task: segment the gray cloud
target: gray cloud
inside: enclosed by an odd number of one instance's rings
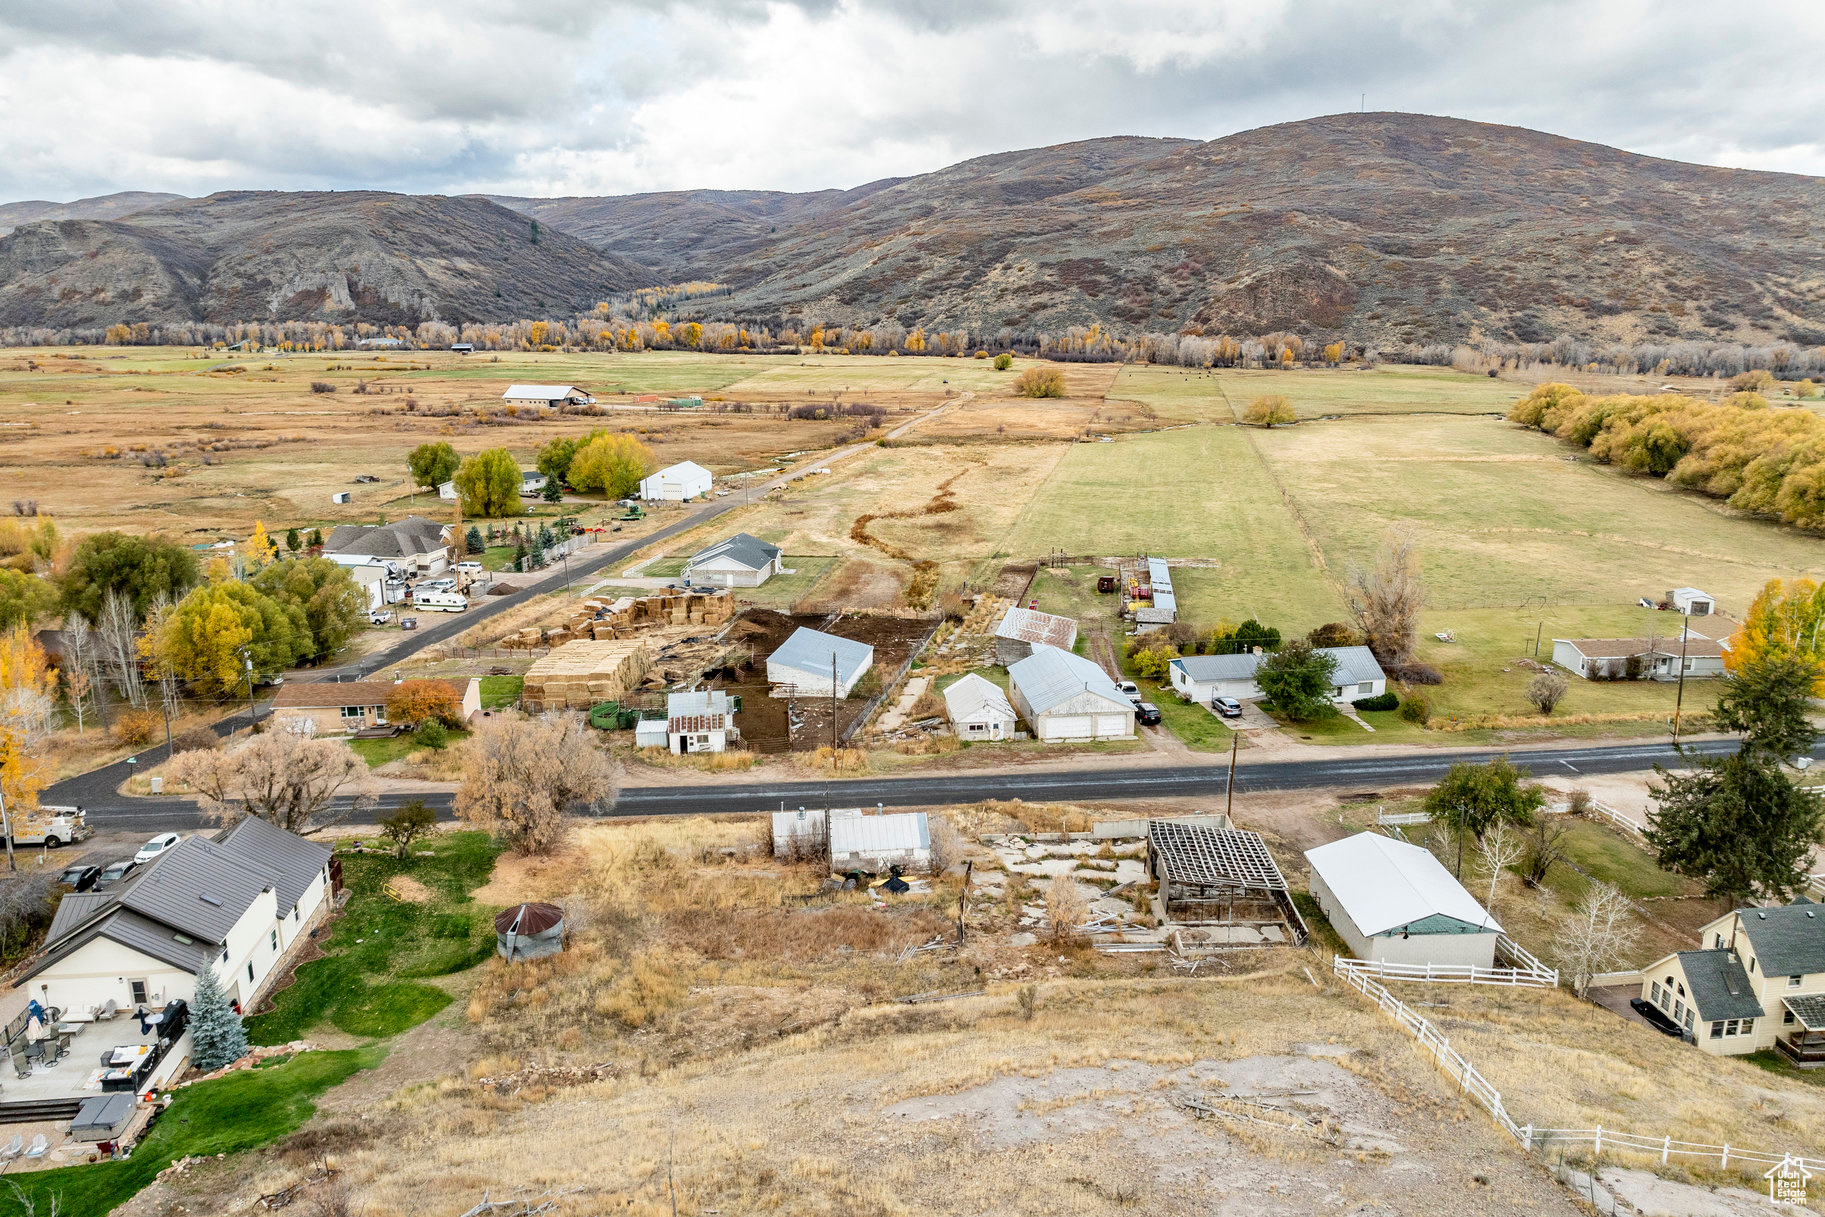
[[[259,15],[225,0],[79,0],[59,5],[0,0],[0,199],[71,196],[121,189],[368,187],[437,192],[605,193],[704,186],[809,189],[919,172],[996,151],[1120,133],[1204,138],[1354,107],[1419,111],[1527,126],[1656,155],[1761,169],[1825,173],[1825,81],[1781,66],[1779,46],[1806,47],[1825,41],[1825,7],[1808,0],[1763,0],[1724,10],[1707,0],[1415,0],[1382,8],[1341,0],[1156,0],[1143,7],[1076,0],[409,0],[382,6],[339,0],[297,0]]]

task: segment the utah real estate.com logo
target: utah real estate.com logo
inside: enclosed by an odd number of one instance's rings
[[[1782,1162],[1765,1172],[1771,1200],[1779,1204],[1804,1205],[1807,1201],[1807,1185],[1812,1177],[1801,1160],[1797,1160],[1789,1155],[1784,1157]]]

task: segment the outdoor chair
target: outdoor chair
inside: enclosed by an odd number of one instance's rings
[[[26,1046],[25,1057],[28,1062],[42,1061],[44,1057],[44,1041],[33,1041]]]
[[[28,1059],[24,1053],[16,1051],[11,1055],[17,1078],[22,1079],[29,1077],[32,1072]]]
[[[110,1021],[118,1011],[116,999],[110,998],[95,1010],[95,1021]]]
[[[33,1139],[30,1146],[25,1152],[24,1156],[29,1159],[37,1159],[42,1158],[48,1147],[48,1141],[45,1134],[38,1134]]]
[[[23,1152],[24,1142],[22,1134],[15,1134],[0,1150],[0,1161],[10,1161],[17,1158]]]

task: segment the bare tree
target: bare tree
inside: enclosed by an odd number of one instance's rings
[[[455,802],[456,816],[466,824],[488,832],[523,854],[545,854],[558,847],[569,830],[573,805],[612,802],[617,790],[614,768],[594,743],[579,716],[550,714],[534,717],[506,713],[486,722],[462,747],[462,775]]]
[[[1056,941],[1072,940],[1077,937],[1079,925],[1088,913],[1088,902],[1075,880],[1068,874],[1054,877],[1047,889],[1045,901],[1050,935]]]
[[[941,874],[963,860],[963,842],[956,828],[947,817],[940,813],[934,813],[928,817],[930,843],[930,868],[933,875]]]
[[[138,639],[138,623],[131,600],[117,591],[111,589],[104,600],[97,628],[104,662],[119,693],[135,708],[144,705],[144,694],[139,664]]]
[[[1478,844],[1477,873],[1489,881],[1485,907],[1493,912],[1500,883],[1507,875],[1510,867],[1522,859],[1526,851],[1526,846],[1521,836],[1505,822],[1499,822],[1484,834]],[[1536,819],[1544,819],[1543,814],[1536,814]]]
[[[152,665],[158,693],[161,712],[164,718],[167,748],[171,747],[173,740],[172,721],[181,717],[183,708],[182,684],[166,647],[146,646],[144,650]],[[155,595],[148,620],[148,635],[156,636],[173,603],[168,593],[162,590]]]
[[[248,815],[257,816],[287,830],[306,835],[348,818],[351,814],[371,810],[377,799],[365,762],[339,740],[313,738],[286,731],[273,731],[254,737],[227,751],[197,750],[181,752],[167,764],[170,776],[194,789],[206,814],[219,823],[232,823]]]
[[[1574,992],[1581,996],[1585,994],[1594,976],[1613,970],[1628,961],[1640,936],[1639,921],[1629,899],[1613,884],[1599,883],[1592,886],[1560,923],[1554,953],[1555,958],[1572,979]]]
[[[1400,532],[1389,536],[1373,569],[1355,568],[1350,573],[1349,605],[1366,643],[1382,663],[1402,665],[1411,661],[1418,636],[1419,615],[1426,599],[1419,571],[1416,545],[1410,533]]]
[[[1530,885],[1542,887],[1552,867],[1566,860],[1566,838],[1569,832],[1566,816],[1549,814],[1541,809],[1525,826],[1522,835],[1526,851],[1522,866],[1522,878]]]
[[[79,735],[83,731],[85,714],[96,691],[94,674],[98,642],[89,621],[78,612],[70,612],[66,617],[62,630],[63,656],[62,670],[68,699],[77,720]]]
[[[1535,676],[1526,688],[1526,698],[1544,715],[1550,715],[1569,690],[1565,678],[1554,672],[1547,671]]]

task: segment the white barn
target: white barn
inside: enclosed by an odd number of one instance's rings
[[[691,586],[733,587],[761,587],[772,575],[783,573],[781,548],[742,531],[696,553],[684,567],[683,578]]]
[[[639,489],[639,498],[646,500],[684,501],[710,493],[713,479],[710,471],[694,462],[686,461],[663,469],[642,480]]]
[[[1089,740],[1131,738],[1135,735],[1135,707],[1103,669],[1092,661],[1057,648],[1041,646],[1009,668],[1012,705],[1028,723],[1035,738],[1045,741]]]
[[[1172,660],[1169,665],[1170,681],[1173,688],[1186,698],[1207,705],[1215,695],[1245,700],[1259,698],[1262,694],[1253,674],[1264,656],[1248,652],[1243,654],[1186,656]],[[1386,692],[1386,676],[1370,650],[1364,646],[1317,648],[1318,652],[1332,655],[1337,661],[1333,677],[1332,700],[1340,704],[1378,696]]]
[[[249,1009],[299,938],[328,910],[331,850],[251,816],[212,839],[201,836],[185,838],[137,874],[105,891],[68,894],[60,904],[41,952],[16,983],[47,1006],[54,1005],[83,1017],[112,999],[118,1008],[159,1007],[176,998],[191,1000],[200,969],[212,967],[231,1000]]]
[[[896,864],[906,869],[927,869],[931,863],[931,843],[927,813],[913,812],[866,815],[857,810],[832,809],[828,822],[830,868],[834,871],[857,869],[879,871]]]
[[[845,698],[873,663],[873,649],[870,645],[800,626],[767,660],[767,679],[773,687],[790,686],[797,696],[831,696],[834,664],[835,694]]]
[[[555,408],[565,404],[589,405],[594,403],[593,396],[574,386],[561,385],[514,384],[502,393],[502,400],[508,404],[539,406]]]
[[[1006,695],[998,686],[977,673],[968,673],[945,689],[943,694],[948,716],[958,737],[963,740],[1003,740],[1012,738],[1017,725],[1017,716]]]
[[[1358,958],[1397,964],[1493,967],[1501,926],[1427,849],[1370,832],[1364,832],[1305,852],[1311,868],[1310,891],[1352,953]]]

